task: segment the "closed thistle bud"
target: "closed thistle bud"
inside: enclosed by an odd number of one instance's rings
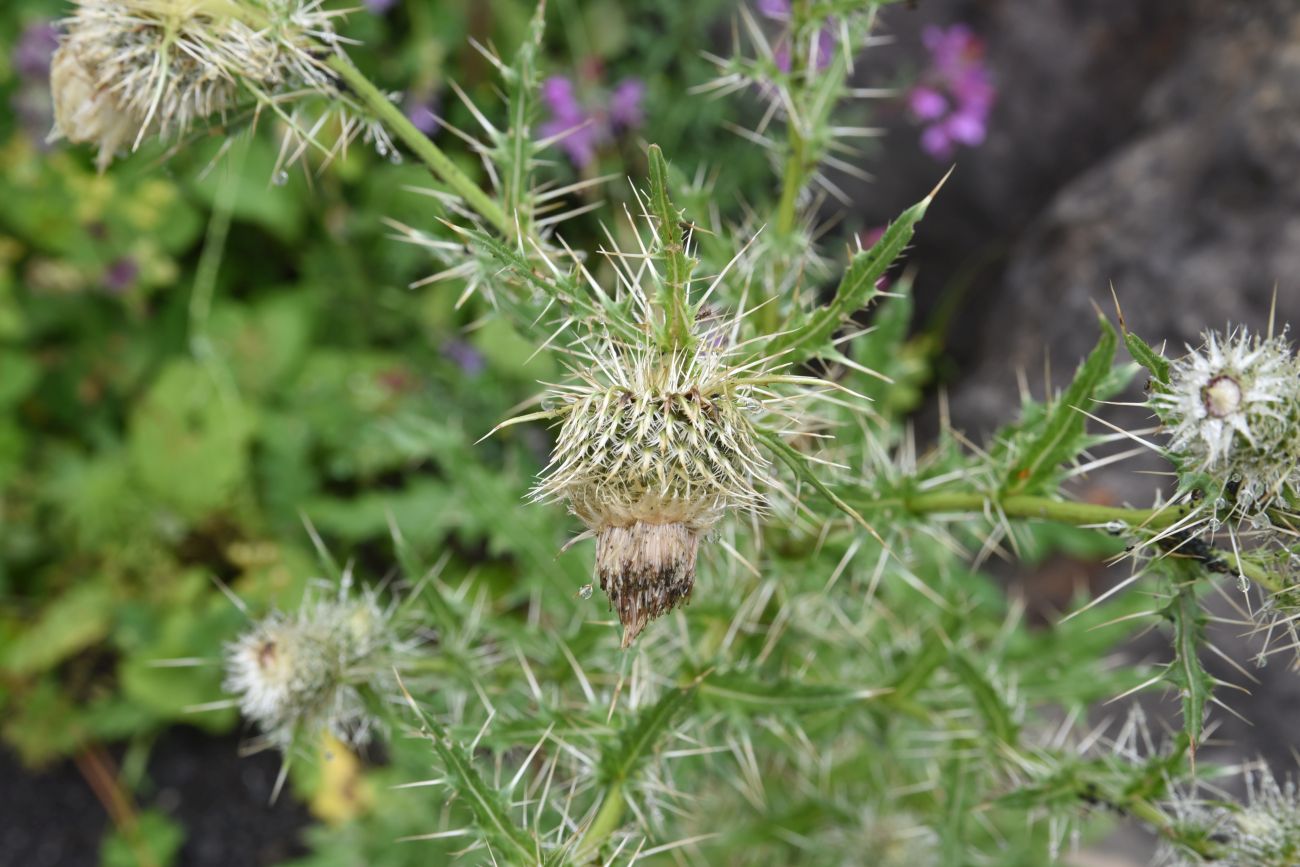
[[[1300,487],[1300,366],[1281,337],[1260,338],[1241,330],[1225,336],[1209,332],[1203,345],[1171,363],[1168,387],[1150,398],[1150,405],[1170,431],[1169,451],[1188,469],[1209,474],[1231,498],[1233,507],[1244,513],[1256,511],[1285,486]]]
[[[307,0],[78,0],[52,64],[51,83],[55,107],[54,137],[99,145],[97,164],[102,171],[123,148],[136,146],[146,137],[185,134],[196,122],[223,118],[245,98],[267,99],[290,88],[326,89],[332,79],[317,61],[332,35],[330,14]]]
[[[624,626],[623,647],[627,647],[648,623],[688,599],[693,589],[699,541],[729,510],[756,510],[764,503],[755,486],[769,465],[758,449],[751,415],[762,406],[750,393],[755,387],[725,365],[723,353],[703,340],[693,349],[667,355],[654,348],[628,348],[604,342],[597,363],[579,375],[583,383],[561,388],[553,393],[562,427],[544,479],[533,492],[536,500],[563,501],[597,539],[596,574]]]
[[[365,743],[374,725],[358,687],[382,685],[401,649],[388,615],[369,594],[361,597],[308,603],[292,614],[275,613],[261,620],[226,648],[226,690],[237,697],[243,716],[257,723],[269,742],[282,749],[288,749],[301,731],[314,734],[324,730],[351,747]]]

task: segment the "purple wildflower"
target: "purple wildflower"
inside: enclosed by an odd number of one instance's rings
[[[921,148],[932,156],[940,160],[950,158],[958,145],[975,146],[983,142],[987,133],[987,120],[995,98],[995,89],[984,60],[985,44],[967,26],[958,24],[946,29],[929,26],[923,33],[922,40],[930,55],[930,65],[920,81],[907,95],[908,107],[914,118],[922,125]]]
[[[577,87],[572,79],[564,76],[553,76],[544,82],[541,89],[541,98],[550,116],[539,128],[539,134],[546,139],[554,139],[575,166],[585,168],[594,162],[598,149],[621,132],[639,127],[644,121],[642,105],[645,89],[644,82],[634,78],[623,79],[601,102],[591,106],[580,100]]]
[[[41,20],[30,24],[23,30],[11,53],[11,62],[19,83],[11,98],[12,109],[27,137],[39,148],[45,149],[47,135],[53,123],[53,105],[49,84],[49,77],[53,54],[58,46],[58,29],[52,21]]]
[[[626,78],[617,85],[610,97],[608,110],[611,123],[614,127],[621,129],[634,129],[640,127],[644,121],[643,102],[645,91],[645,83],[635,78]]]
[[[757,0],[756,7],[759,13],[765,17],[776,20],[787,20],[790,14],[791,8],[790,0]]]
[[[121,294],[134,286],[139,276],[139,266],[135,260],[129,256],[117,259],[109,265],[102,276],[103,287],[112,294]]]
[[[486,367],[485,357],[472,345],[464,340],[454,339],[445,343],[442,349],[443,355],[457,365],[466,375],[473,377],[483,372]]]
[[[58,46],[59,35],[57,27],[51,21],[39,21],[27,26],[23,31],[13,49],[11,59],[14,70],[20,78],[31,82],[48,80],[53,55]]]
[[[437,93],[426,96],[413,92],[408,94],[403,104],[404,113],[414,126],[427,136],[432,137],[441,129],[441,121],[438,115],[440,100]]]

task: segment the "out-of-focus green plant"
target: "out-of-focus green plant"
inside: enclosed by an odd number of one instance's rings
[[[1172,362],[1102,319],[1099,342],[1063,392],[1032,401],[985,445],[946,429],[922,451],[907,421],[929,379],[928,350],[911,337],[910,275],[897,266],[942,181],[867,244],[834,245],[826,215],[873,135],[852,65],[889,4],[841,0],[720,4],[513,3],[379,4],[338,17],[333,5],[293,0],[81,0],[68,23],[54,74],[60,131],[123,161],[98,174],[76,150],[46,151],[32,80],[17,63],[4,94],[32,110],[0,121],[0,592],[0,733],[32,765],[118,739],[144,748],[162,727],[182,722],[230,731],[241,706],[252,744],[280,749],[291,786],[323,819],[301,864],[424,864],[460,852],[475,863],[1042,864],[1114,814],[1151,824],[1177,856],[1204,862],[1284,864],[1295,846],[1294,791],[1267,779],[1240,809],[1205,804],[1195,762],[1218,686],[1199,660],[1208,646],[1201,598],[1229,574],[1276,634],[1292,636],[1299,368],[1282,339],[1233,333]],[[1123,546],[1148,592],[1077,601],[1076,614],[1040,629],[980,566],[992,553],[1117,555]],[[1164,453],[1179,474],[1177,494],[1144,509],[1076,500],[1074,480],[1114,459],[1093,451],[1131,438]],[[1114,361],[1121,340],[1153,380],[1150,408],[1174,436],[1160,447],[1143,432],[1094,433],[1088,421],[1138,370]],[[1090,730],[1093,704],[1151,686],[1180,696],[1184,730],[1160,743],[1140,717]],[[161,813],[147,812],[104,843],[105,863],[174,858],[179,832]],[[1169,664],[1111,666],[1115,645],[1152,622],[1169,631]],[[36,40],[46,4],[25,1],[0,15],[1,36]],[[364,744],[381,734],[388,763],[368,767]]]

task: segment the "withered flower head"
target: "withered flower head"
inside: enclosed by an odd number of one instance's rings
[[[626,347],[604,338],[595,350],[593,363],[578,374],[579,383],[555,388],[552,397],[559,405],[553,414],[562,420],[558,441],[544,477],[534,492],[535,500],[564,501],[597,539],[596,568],[598,579],[624,626],[623,646],[627,648],[646,625],[688,599],[693,589],[700,538],[731,510],[757,510],[764,502],[755,485],[766,473],[769,464],[757,447],[753,416],[761,407],[755,381],[730,368],[715,341],[701,340],[690,350],[667,355],[654,348]]]

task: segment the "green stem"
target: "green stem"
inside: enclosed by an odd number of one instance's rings
[[[441,180],[475,211],[506,237],[514,235],[513,223],[499,204],[458,168],[454,162],[426,135],[414,126],[401,110],[388,99],[347,57],[336,54],[327,61],[328,66],[346,83],[353,93],[400,140]]]
[[[797,198],[805,180],[805,141],[797,123],[793,117],[787,119],[787,145],[788,153],[782,177],[782,189],[776,217],[776,229],[780,238],[787,239],[793,231],[797,217]],[[801,88],[807,88],[811,72],[805,68],[808,60],[804,46],[804,40],[799,37],[808,18],[808,0],[798,0],[791,5],[789,26],[790,70],[792,88],[797,76],[801,76],[800,82]],[[790,99],[799,109],[799,117],[803,116],[803,108],[799,93],[791,93]]]
[[[1147,800],[1139,798],[1132,798],[1125,802],[1114,807],[1145,823],[1159,835],[1207,860],[1215,860],[1223,854],[1215,844],[1208,840],[1190,838],[1184,834],[1156,807]]]
[[[782,190],[777,212],[776,229],[780,238],[787,238],[794,229],[797,216],[797,198],[804,181],[804,140],[795,123],[787,123],[787,146],[789,151],[782,177]]]
[[[596,856],[604,842],[621,827],[625,804],[621,781],[614,781],[605,792],[600,806],[581,843],[575,853],[574,862],[579,865]]]
[[[1009,518],[1038,519],[1076,526],[1101,525],[1119,523],[1130,529],[1157,531],[1168,529],[1187,517],[1192,510],[1186,505],[1144,509],[1108,506],[1051,499],[1043,496],[1015,495],[996,498],[975,491],[942,491],[897,498],[888,498],[854,503],[863,511],[895,508],[917,515],[951,512],[982,512],[995,510]],[[1279,592],[1287,587],[1287,582],[1261,565],[1231,551],[1221,550],[1215,553],[1229,568],[1272,592]]]

